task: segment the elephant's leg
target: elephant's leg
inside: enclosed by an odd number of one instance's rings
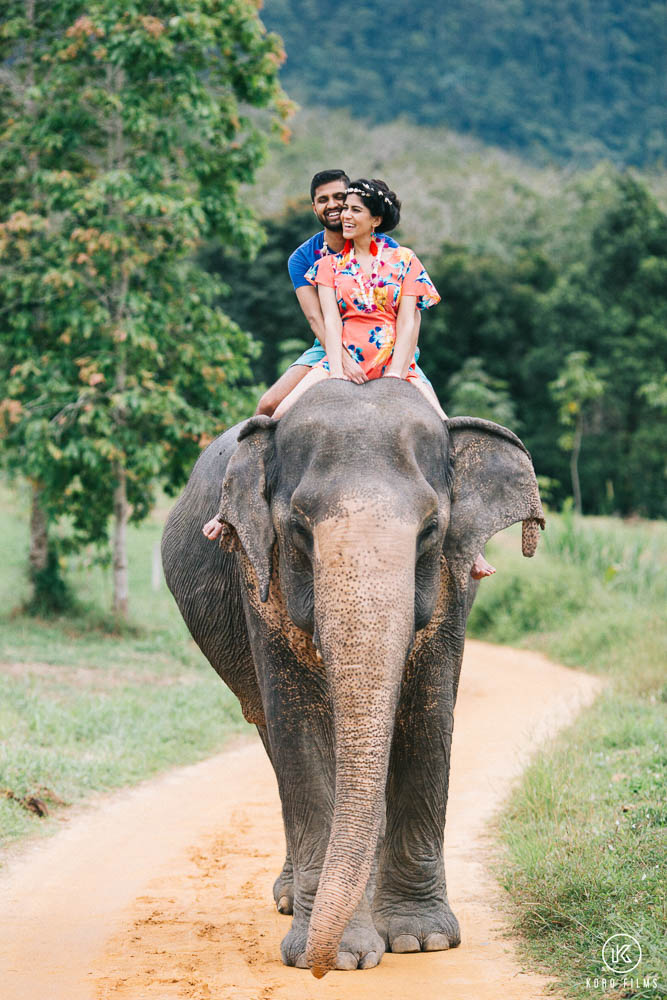
[[[285,830],[286,842],[286,857],[281,871],[275,881],[273,887],[273,894],[277,909],[282,914],[289,915],[293,914],[294,882],[293,866],[287,832]],[[273,764],[266,726],[257,725],[257,729],[268,756]]]
[[[309,924],[330,835],[335,789],[334,737],[331,707],[324,676],[320,665],[301,663],[286,649],[267,642],[259,657],[257,631],[254,650],[262,666],[258,668],[266,714],[267,736],[271,759],[277,776],[287,840],[293,868],[293,918],[291,927],[281,944],[282,959],[286,965],[307,968],[305,956]],[[374,926],[368,892],[348,924],[339,948],[337,965],[339,969],[368,968],[378,964],[384,952],[384,944]]]
[[[387,827],[380,857],[377,886],[373,906],[375,924],[390,951],[399,952],[444,950],[460,944],[459,924],[448,903],[443,848],[456,680],[451,675],[443,677],[437,651],[432,648],[425,654],[419,655],[409,664],[398,712],[387,786]]]

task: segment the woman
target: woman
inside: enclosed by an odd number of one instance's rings
[[[382,377],[408,380],[423,393],[442,419],[446,417],[431,386],[416,370],[414,359],[417,327],[414,313],[437,304],[441,300],[428,275],[413,251],[406,247],[387,247],[383,241],[375,239],[374,234],[389,232],[399,224],[401,203],[383,181],[358,179],[347,188],[341,218],[346,243],[342,253],[325,255],[306,273],[305,278],[317,287],[324,320],[326,357],[308,373],[276,409],[274,416],[277,420],[315,383],[331,377],[345,379],[342,362],[343,350],[347,350],[358,363],[369,380]],[[476,580],[491,575],[496,570],[479,554],[470,572]],[[219,537],[223,526],[214,518],[204,526],[203,533],[211,540]]]
[[[385,233],[395,228],[400,218],[400,201],[383,181],[359,179],[348,186],[341,218],[346,243],[342,253],[326,255],[307,272],[306,279],[317,286],[325,325],[325,342],[326,356],[281,403],[274,415],[278,419],[312,385],[328,377],[347,378],[343,371],[342,352],[346,349],[360,365],[367,378],[391,377],[408,380],[421,390],[444,420],[445,416],[429,383],[419,375],[414,365],[415,337],[415,312],[436,305],[440,298],[425,270],[414,253],[406,247],[389,248],[382,240],[375,240],[375,233]]]

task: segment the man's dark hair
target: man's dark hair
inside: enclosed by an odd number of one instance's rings
[[[313,176],[310,187],[311,202],[313,202],[317,188],[323,185],[339,180],[347,186],[351,182],[348,176],[343,170],[337,169],[331,169],[318,172]]]

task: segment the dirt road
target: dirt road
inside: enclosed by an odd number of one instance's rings
[[[553,664],[539,655],[468,642],[456,713],[446,843],[449,898],[462,926],[462,945],[451,952],[385,956],[379,968],[365,972],[333,972],[319,983],[307,972],[281,966],[278,945],[290,922],[274,909],[270,888],[283,860],[284,844],[275,780],[258,740],[241,744],[211,759],[108,798],[73,821],[52,840],[33,846],[0,877],[0,994],[4,1000],[186,1000],[360,1000],[364,998],[439,1000],[535,1000],[543,995],[545,980],[518,965],[510,942],[500,934],[498,890],[483,868],[489,841],[484,827],[535,748],[592,700],[600,687],[599,680]]]

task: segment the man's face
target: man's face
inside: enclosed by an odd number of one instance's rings
[[[320,223],[326,228],[334,232],[342,231],[341,214],[341,209],[345,199],[346,184],[339,179],[320,186],[316,188],[313,203],[313,209]]]

